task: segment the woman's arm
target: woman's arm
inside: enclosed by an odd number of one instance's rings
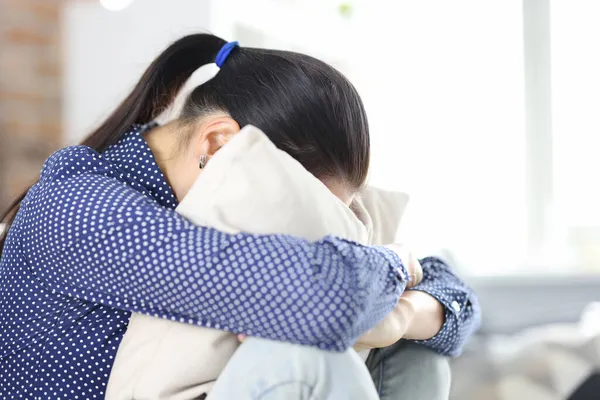
[[[407,290],[402,294],[401,299],[407,303],[406,307],[410,308],[412,315],[403,338],[413,340],[429,340],[439,333],[445,321],[445,311],[443,305],[435,298],[427,293],[416,290]]]
[[[361,246],[344,240],[328,237],[314,243],[283,235],[226,234],[213,229],[197,227],[171,210],[161,207],[148,197],[132,189],[118,179],[119,172],[90,149],[80,146],[62,150],[50,158],[42,172],[42,177],[23,204],[21,228],[29,241],[21,246],[34,275],[52,292],[117,308],[239,333],[339,350],[349,347],[360,334],[372,327],[393,308],[406,285],[406,273],[397,255],[385,248]]]
[[[459,355],[466,340],[478,328],[480,321],[480,308],[475,294],[457,277],[451,272],[449,267],[439,259],[431,257],[421,260],[423,276],[421,282],[414,287],[408,289],[403,293],[394,309],[375,327],[360,337],[354,347],[358,350],[387,347],[393,344],[401,338],[415,341],[443,355],[454,356]]]
[[[448,265],[436,257],[429,257],[422,260],[423,280],[416,286],[408,290],[402,297],[411,296],[415,314],[404,338],[425,339],[416,341],[443,355],[454,356],[459,355],[465,342],[476,330],[480,326],[481,312],[476,295],[464,282],[453,273]],[[443,308],[443,319],[440,325],[439,303]],[[409,291],[423,292],[419,295],[415,294],[409,294]]]

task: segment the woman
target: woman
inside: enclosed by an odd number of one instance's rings
[[[46,161],[36,184],[17,201],[8,215],[14,217],[7,236],[1,239],[0,284],[0,369],[0,398],[102,398],[112,364],[132,311],[277,341],[339,351],[345,350],[395,308],[411,274],[394,251],[386,248],[362,246],[329,236],[314,243],[282,235],[227,234],[193,225],[173,211],[221,143],[219,139],[250,123],[262,129],[279,148],[289,153],[341,197],[351,197],[365,182],[369,161],[369,137],[366,117],[359,97],[352,85],[333,68],[308,56],[280,51],[236,48],[213,35],[189,35],[171,45],[153,62],[129,96],[82,145],[59,150]],[[437,327],[415,325],[416,339],[430,339],[422,343],[444,355],[456,354],[476,324],[477,304],[470,291],[440,262],[429,268],[424,264],[423,277],[414,301],[427,317],[444,308]],[[248,303],[237,301],[232,287],[224,284],[220,294],[229,306],[220,313],[211,306],[214,302],[206,288],[225,279],[243,282],[243,271],[251,270],[257,280],[274,264],[290,263],[281,297],[296,296],[307,304],[340,301],[345,313],[324,320],[315,308],[303,307],[293,320],[271,319],[250,312]],[[179,89],[197,68],[216,61],[221,68],[214,78],[192,91],[176,124],[159,127],[149,124],[168,107]],[[299,355],[315,356],[311,347],[295,347]],[[246,298],[260,298],[260,291],[245,290]],[[240,317],[248,319],[248,328],[239,327]],[[331,353],[319,352],[326,361]],[[269,304],[276,313],[280,304]]]

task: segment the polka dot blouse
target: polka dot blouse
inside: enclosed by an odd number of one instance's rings
[[[212,229],[195,226],[174,212],[176,200],[142,135],[146,127],[136,126],[102,154],[83,146],[68,147],[53,154],[43,166],[39,182],[30,190],[10,230],[0,264],[0,398],[53,399],[102,399],[113,362],[132,311],[197,325],[334,350],[343,350],[390,312],[406,285],[406,272],[397,256],[382,247],[364,246],[329,236],[315,243],[283,235],[226,234]],[[427,291],[440,300],[447,309],[443,331],[424,344],[444,354],[456,354],[478,321],[475,298],[441,261],[427,258],[424,262],[424,280],[417,289]]]

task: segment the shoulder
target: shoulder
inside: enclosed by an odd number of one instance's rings
[[[86,146],[78,145],[64,148],[54,153],[47,159],[42,168],[40,175],[40,182],[47,182],[70,179],[74,176],[86,174],[103,175],[108,176],[116,169],[96,151]]]
[[[22,203],[21,212],[23,220],[30,229],[42,230],[60,224],[63,218],[76,225],[85,213],[110,207],[115,208],[124,204],[130,204],[141,194],[133,189],[123,180],[123,172],[109,160],[105,159],[103,155],[86,146],[79,145],[64,148],[51,155],[44,164],[38,181],[29,191]]]
[[[96,151],[86,146],[78,145],[63,148],[52,154],[45,162],[42,168],[38,182],[32,186],[22,204],[26,204],[28,208],[54,206],[58,203],[67,201],[68,197],[97,189],[104,184],[111,182],[120,181],[121,174],[113,164]]]

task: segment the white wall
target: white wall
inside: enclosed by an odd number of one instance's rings
[[[159,52],[171,42],[186,33],[205,30],[209,27],[210,17],[210,5],[208,0],[183,1],[151,0],[137,0],[127,9],[115,12],[106,10],[97,2],[70,2],[65,7],[63,15],[64,66],[65,70],[64,105],[63,119],[66,132],[65,142],[74,143],[82,138],[108,114],[112,111],[131,89],[143,71]]]

